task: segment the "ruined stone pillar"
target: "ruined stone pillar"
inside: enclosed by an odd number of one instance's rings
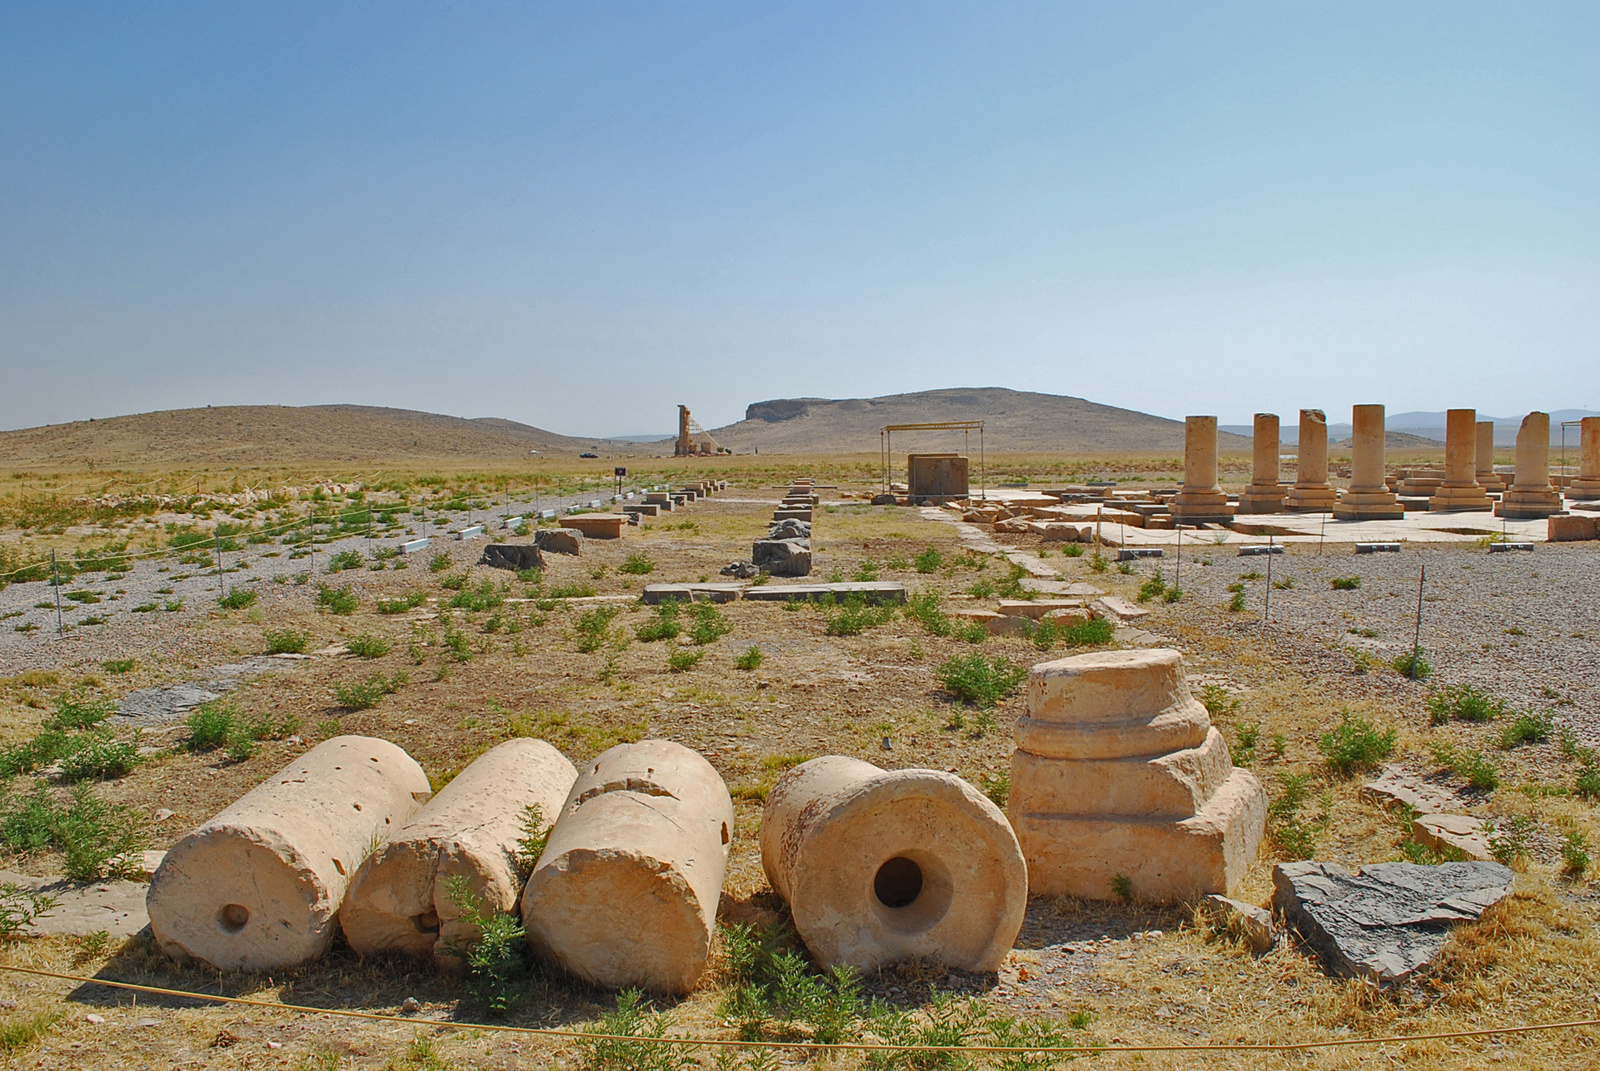
[[[1331,512],[1338,496],[1328,481],[1327,450],[1327,426],[1324,411],[1313,409],[1302,409],[1300,413],[1297,452],[1297,478],[1286,499],[1285,509],[1292,512]]]
[[[1494,421],[1476,421],[1476,469],[1475,478],[1486,491],[1501,491],[1505,485],[1501,477],[1494,469]]]
[[[1186,685],[1180,653],[1167,648],[1078,655],[1033,666],[1027,685],[1027,713],[1017,721],[1008,812],[1027,861],[1031,893],[1111,900],[1130,893],[1146,901],[1175,902],[1228,891],[1242,880],[1264,836],[1267,793],[1252,772],[1232,766],[1227,745]]]
[[[1286,492],[1280,481],[1280,432],[1279,419],[1276,414],[1259,413],[1254,416],[1252,480],[1241,495],[1237,510],[1240,514],[1268,514],[1283,512]]]
[[[465,878],[471,894],[482,900],[481,912],[515,911],[522,888],[516,855],[529,805],[538,806],[543,826],[547,828],[561,811],[578,773],[569,760],[544,740],[509,739],[475,760],[362,864],[353,879],[339,918],[347,941],[359,956],[398,952],[415,956],[432,955],[444,966],[456,966],[456,950],[477,937],[479,926],[450,895],[451,879]]]
[[[864,972],[898,962],[931,961],[964,971],[993,972],[1003,963],[1023,922],[1028,890],[1027,868],[1016,838],[1003,813],[981,793],[954,774],[918,768],[886,772],[868,763],[840,755],[806,761],[780,778],[767,797],[761,829],[762,860],[771,884],[790,905],[796,930],[820,965],[848,964]]]
[[[714,768],[699,754],[667,740],[650,740],[613,747],[583,766],[522,895],[521,910],[530,945],[585,982],[608,988],[641,987],[664,993],[684,993],[692,989],[707,964],[731,837],[734,812],[728,790]]]
[[[1568,489],[1568,498],[1580,501],[1589,501],[1600,499],[1600,416],[1587,416],[1581,420],[1580,463],[1580,472]]]
[[[197,959],[220,970],[277,970],[303,965],[323,955],[333,942],[349,879],[375,846],[381,846],[429,797],[429,782],[422,768],[400,748],[382,739],[338,735],[314,747],[178,842],[168,853],[152,879],[147,899],[152,932],[163,951],[179,960]]]
[[[1513,482],[1503,495],[1496,511],[1497,515],[1512,519],[1542,519],[1562,509],[1562,498],[1551,485],[1548,468],[1549,442],[1549,415],[1535,410],[1523,419],[1517,436],[1515,473]]]
[[[1217,418],[1213,416],[1187,416],[1185,422],[1185,480],[1183,488],[1171,501],[1171,514],[1174,522],[1184,524],[1227,523],[1236,511],[1218,485],[1217,444]]]
[[[1429,503],[1430,511],[1492,510],[1493,504],[1476,480],[1477,442],[1477,425],[1475,409],[1451,409],[1447,411],[1445,474],[1443,481]]]
[[[1383,405],[1358,405],[1353,407],[1352,466],[1352,484],[1341,497],[1334,511],[1335,517],[1345,520],[1397,519],[1403,517],[1404,510],[1394,493],[1390,491],[1385,479],[1385,409]]]

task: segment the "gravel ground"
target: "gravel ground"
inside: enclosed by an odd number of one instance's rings
[[[163,658],[187,665],[183,625],[215,608],[220,586],[215,566],[179,565],[177,554],[133,562],[132,570],[111,581],[106,574],[82,574],[62,586],[62,592],[89,591],[100,601],[84,604],[63,598],[61,605],[67,632],[59,636],[53,589],[47,582],[17,583],[0,590],[0,676],[27,669],[54,668],[63,663],[63,645],[74,651],[96,648],[94,658],[160,654]],[[313,571],[321,583],[360,582],[367,568],[324,577],[331,556],[353,548],[366,554],[422,536],[424,529],[421,520],[411,526],[376,539],[354,536],[316,545],[313,557],[291,558],[292,548],[275,544],[254,545],[222,554],[227,588],[252,587],[265,594]],[[471,514],[471,524],[486,524],[486,535],[497,534],[506,518],[532,512],[528,502],[516,502]],[[419,556],[424,561],[454,537],[446,534],[469,525],[466,516],[449,517],[447,530],[431,516],[426,530],[434,545]],[[543,497],[537,502],[541,509],[561,509],[610,501],[593,491],[559,498]],[[181,605],[181,609],[166,611],[168,604]]]
[[[1491,554],[1480,546],[1405,545],[1400,553],[1357,555],[1348,547],[1331,547],[1321,556],[1308,547],[1272,557],[1270,623],[1260,623],[1269,592],[1266,556],[1240,557],[1224,547],[1185,547],[1180,580],[1185,596],[1177,619],[1206,613],[1208,627],[1218,627],[1215,615],[1230,598],[1229,584],[1244,583],[1247,609],[1243,614],[1221,614],[1223,627],[1260,631],[1264,642],[1283,652],[1350,666],[1361,652],[1380,665],[1410,651],[1416,630],[1419,580],[1425,567],[1420,640],[1436,684],[1469,683],[1493,692],[1519,707],[1550,710],[1590,745],[1600,744],[1600,554],[1595,543],[1536,545],[1534,551]],[[1138,563],[1137,572],[1148,577],[1159,568],[1169,582],[1178,564],[1170,553],[1163,561]],[[1391,674],[1369,674],[1374,689],[1404,689],[1410,684]],[[1357,590],[1334,590],[1333,579],[1359,577]],[[1260,579],[1241,579],[1253,570]]]

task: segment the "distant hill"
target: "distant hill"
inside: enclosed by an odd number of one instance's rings
[[[984,420],[984,449],[996,452],[1116,453],[1182,452],[1184,433],[1183,422],[1070,397],[989,387],[944,389],[861,399],[798,398],[763,401],[748,406],[745,420],[710,431],[720,444],[741,453],[757,449],[775,453],[869,453],[879,449],[879,429],[886,424],[966,420]],[[961,449],[961,432],[894,433],[894,452]],[[1248,438],[1219,433],[1219,448],[1226,453],[1249,450]],[[970,435],[970,451],[978,451],[978,436]]]
[[[534,453],[560,455],[619,450],[619,444],[565,436],[498,417],[473,419],[407,410],[355,405],[299,406],[231,406],[163,411],[0,432],[0,456],[6,464],[21,467],[71,466],[179,468],[193,466],[335,463],[406,464],[454,461],[527,459]]]

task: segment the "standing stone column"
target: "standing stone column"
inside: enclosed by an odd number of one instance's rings
[[[1171,501],[1171,514],[1174,522],[1183,524],[1226,523],[1232,519],[1235,509],[1219,486],[1217,476],[1217,418],[1213,416],[1187,416],[1185,422],[1185,480],[1183,488]]]
[[[1335,517],[1346,520],[1400,519],[1404,514],[1404,509],[1385,481],[1385,409],[1383,405],[1370,404],[1353,406],[1352,467],[1352,482],[1334,510]]]
[[[1477,442],[1476,457],[1476,478],[1479,484],[1488,491],[1502,491],[1505,485],[1501,477],[1494,469],[1494,421],[1476,421]]]
[[[1581,422],[1580,473],[1571,483],[1568,489],[1568,498],[1581,501],[1600,499],[1600,416],[1583,417]]]
[[[1429,502],[1430,511],[1492,510],[1493,504],[1475,477],[1477,455],[1477,425],[1475,409],[1452,409],[1447,411],[1445,479]]]
[[[1324,512],[1333,510],[1336,500],[1336,492],[1328,482],[1327,451],[1327,426],[1324,411],[1303,408],[1300,412],[1297,451],[1297,478],[1286,499],[1285,508],[1292,512]]]
[[[1513,519],[1542,519],[1562,510],[1562,497],[1551,486],[1548,468],[1549,442],[1549,415],[1535,410],[1523,419],[1517,436],[1515,473],[1513,483],[1502,497],[1496,515]]]
[[[1244,514],[1269,514],[1283,511],[1286,491],[1280,482],[1279,450],[1280,446],[1280,424],[1277,414],[1258,413],[1254,415],[1252,480],[1241,496],[1237,512]]]

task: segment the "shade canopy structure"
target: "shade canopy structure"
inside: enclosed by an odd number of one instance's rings
[[[893,424],[885,425],[880,429],[880,449],[882,468],[882,488],[884,493],[889,493],[892,481],[892,434],[897,432],[944,431],[960,431],[963,435],[963,451],[970,455],[970,434],[974,431],[978,432],[980,443],[979,466],[980,490],[986,494],[986,472],[984,462],[984,422],[980,420]]]

